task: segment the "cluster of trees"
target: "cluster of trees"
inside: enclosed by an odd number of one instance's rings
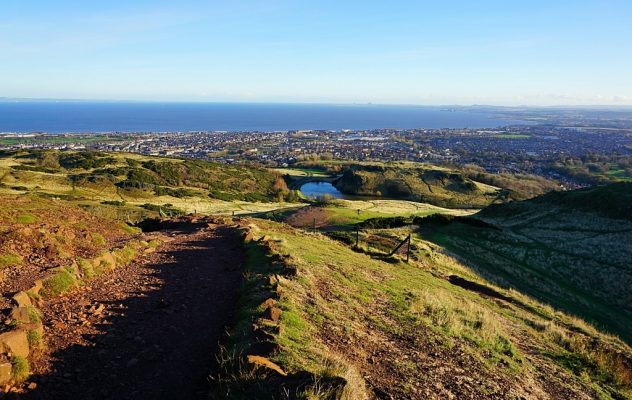
[[[467,164],[461,168],[465,176],[476,181],[507,190],[508,198],[515,200],[523,200],[541,195],[550,191],[559,189],[559,184],[555,181],[539,176],[530,174],[508,173],[501,173],[495,174],[489,173],[477,165]]]
[[[628,156],[595,154],[588,154],[581,157],[560,157],[553,165],[553,169],[559,173],[570,177],[581,182],[593,185],[604,184],[623,178],[632,178],[632,157]]]

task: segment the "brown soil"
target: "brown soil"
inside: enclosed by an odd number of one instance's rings
[[[240,239],[234,230],[222,225],[211,225],[193,231],[168,233],[170,241],[138,262],[126,267],[121,267],[64,296],[50,300],[42,308],[47,348],[33,359],[33,374],[20,399],[186,399],[205,398],[207,393],[207,377],[214,367],[214,357],[226,326],[231,323],[241,277],[242,252]]]
[[[316,227],[319,228],[329,225],[329,215],[326,209],[319,207],[307,206],[300,209],[286,219],[285,222],[292,226],[300,228],[312,228],[314,224],[314,220],[316,220]]]
[[[92,258],[101,250],[116,246],[133,236],[124,232],[116,222],[97,217],[77,207],[64,202],[41,198],[17,197],[3,196],[0,212],[0,255],[9,254],[19,255],[23,260],[20,265],[7,266],[0,271],[0,309],[8,309],[11,305],[9,301],[11,295],[20,290],[24,290],[31,286],[35,280],[44,277],[49,269],[59,266],[68,265],[77,257]],[[34,222],[20,223],[19,216],[34,215]]]

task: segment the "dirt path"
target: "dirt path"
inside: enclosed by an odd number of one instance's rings
[[[240,280],[243,257],[238,236],[224,225],[194,231],[169,234],[172,240],[161,247],[158,252],[144,256],[141,261],[103,276],[69,295],[51,300],[42,309],[46,333],[47,349],[34,360],[31,389],[20,397],[27,399],[185,399],[204,398],[207,391],[207,377],[212,368],[219,341],[227,325],[231,322]]]

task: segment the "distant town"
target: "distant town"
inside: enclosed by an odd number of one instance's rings
[[[324,160],[363,161],[413,161],[437,164],[463,165],[474,164],[489,172],[529,173],[556,179],[572,187],[582,185],[582,180],[553,167],[575,160],[585,163],[599,161],[601,157],[608,157],[606,168],[614,162],[614,171],[622,177],[632,176],[625,168],[629,168],[632,151],[632,128],[574,127],[550,125],[517,125],[490,129],[411,129],[341,130],[337,131],[311,130],[268,132],[226,132],[222,131],[67,134],[0,134],[0,149],[88,149],[201,159],[225,163],[255,163],[270,167],[287,167],[300,162]]]

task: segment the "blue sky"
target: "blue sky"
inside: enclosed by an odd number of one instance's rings
[[[632,0],[524,1],[343,1],[298,1],[270,0],[244,1],[75,1],[1,0],[0,5],[0,97],[109,99],[136,100],[361,103],[542,105],[605,104],[632,104]]]

